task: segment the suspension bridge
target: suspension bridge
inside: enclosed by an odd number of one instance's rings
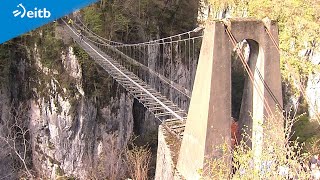
[[[137,100],[160,121],[162,126],[177,137],[181,143],[177,165],[177,171],[187,179],[199,179],[197,171],[203,168],[206,157],[218,157],[222,155],[220,150],[214,146],[225,143],[231,145],[231,55],[232,51],[236,52],[247,74],[247,78],[245,83],[239,119],[239,128],[249,127],[252,131],[250,145],[258,153],[262,143],[262,129],[261,124],[266,123],[266,118],[271,117],[278,107],[282,108],[282,98],[279,56],[277,41],[277,27],[275,23],[270,21],[246,20],[227,20],[208,23],[205,28],[197,28],[193,30],[172,36],[135,44],[128,44],[112,41],[100,36],[88,28],[78,17],[72,24],[64,22],[68,33],[91,58],[104,69]],[[247,59],[238,43],[245,39],[251,48]]]
[[[192,80],[195,74],[195,70],[202,37],[202,32],[195,31],[191,31],[169,37],[142,43],[132,44],[125,44],[118,42],[108,40],[98,35],[85,26],[86,25],[78,17],[72,25],[65,23],[68,28],[69,35],[77,42],[82,49],[86,51],[93,60],[103,68],[121,85],[148,110],[172,133],[181,140],[183,133],[187,116],[188,107],[191,95]],[[175,58],[180,58],[180,64],[176,64],[175,67],[171,66],[173,63],[177,63]],[[174,72],[177,68],[181,70],[185,69],[187,72]],[[180,78],[186,77],[185,81],[181,83]],[[79,29],[82,33],[82,40],[80,36]]]

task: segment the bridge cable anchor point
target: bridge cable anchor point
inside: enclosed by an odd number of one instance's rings
[[[225,19],[221,19],[221,20],[227,29],[231,31],[231,22],[229,18],[223,18]]]
[[[271,28],[272,21],[271,20],[269,17],[266,17],[262,19],[262,21],[266,29],[270,30]]]

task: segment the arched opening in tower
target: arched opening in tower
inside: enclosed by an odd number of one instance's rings
[[[236,142],[243,140],[247,143],[248,147],[252,147],[253,143],[259,144],[262,140],[262,135],[263,131],[262,127],[263,121],[264,104],[263,95],[263,84],[260,78],[264,76],[264,66],[263,53],[256,41],[250,39],[246,39],[237,44],[243,56],[243,59],[241,59],[237,52],[234,50],[232,58],[232,117],[236,124],[236,129],[232,127],[232,137],[236,138]],[[245,68],[244,62],[247,63],[252,74],[252,77],[250,78]]]

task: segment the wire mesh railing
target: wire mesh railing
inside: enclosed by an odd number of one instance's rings
[[[176,104],[181,108],[187,111],[189,106],[194,79],[203,36],[201,27],[191,31],[168,37],[141,43],[131,44],[123,44],[113,41],[107,40],[99,36],[86,27],[83,23],[78,24],[74,22],[74,27],[80,31],[89,40],[97,45],[110,56],[116,60],[123,66],[132,72],[167,98]]]

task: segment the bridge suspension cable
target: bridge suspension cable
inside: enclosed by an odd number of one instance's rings
[[[269,104],[264,97],[264,96],[261,89],[257,83],[258,82],[254,80],[254,76],[253,73],[245,59],[245,57],[239,48],[238,49],[237,43],[238,43],[234,36],[230,30],[228,26],[228,22],[224,22],[225,24],[226,32],[235,49],[248,75],[251,82],[256,89],[261,100],[265,101],[264,102],[263,104],[267,111],[268,116],[272,115],[273,114],[269,105]],[[266,83],[261,75],[258,69],[255,66],[255,70],[258,72],[259,72],[259,78],[263,83],[265,87]],[[278,102],[276,99],[275,102]],[[270,93],[269,90],[268,92]],[[273,94],[272,91],[271,93]],[[272,97],[274,97],[273,95]]]
[[[75,24],[80,28],[88,33],[92,37],[99,41],[90,40],[94,43],[99,43],[99,45],[103,45],[109,48],[111,46],[117,50],[117,53],[125,56],[136,62],[139,66],[144,68],[157,77],[156,84],[163,82],[179,92],[189,99],[191,96],[192,86],[195,73],[195,70],[191,70],[194,66],[190,59],[195,60],[194,56],[195,46],[195,41],[203,37],[202,32],[199,36],[199,31],[201,32],[202,28],[197,28],[193,30],[175,35],[145,42],[130,44],[121,43],[103,38],[92,31],[83,23],[79,17],[77,18],[81,25]],[[173,59],[176,59],[174,52],[178,52],[178,58],[184,58],[188,60],[186,68],[189,72],[189,81],[188,85],[180,86],[181,82],[177,83],[173,80],[173,72],[175,68],[173,63]],[[243,54],[237,47],[237,41],[227,27],[227,33],[231,41],[236,48],[236,50],[251,81],[256,88],[259,96],[265,102],[264,105],[267,111],[270,115],[271,111],[269,104],[263,97],[262,91],[258,86],[254,80],[253,73],[246,61]],[[272,91],[263,78],[259,70],[255,68],[258,75],[264,86],[271,97],[280,108],[283,109]],[[171,100],[174,99],[171,92],[169,96]],[[157,88],[161,93],[162,90],[159,85]],[[170,67],[167,71],[166,66],[168,63]],[[167,48],[170,52],[165,52]],[[192,34],[197,34],[196,36],[192,36]],[[166,55],[170,57],[165,58]],[[137,73],[139,77],[139,71]]]
[[[291,73],[291,75],[294,79],[298,86],[299,90],[302,94],[306,100],[308,104],[310,104],[310,108],[314,113],[316,117],[318,123],[320,124],[320,116],[314,108],[310,103],[311,101],[310,100],[306,94],[305,92],[306,92],[305,88],[301,85],[301,82],[296,80],[295,77],[295,75],[291,72],[294,72],[294,68],[288,62],[284,65],[290,70],[287,72]],[[279,46],[271,32],[268,25],[267,25],[269,20],[265,19],[264,18],[264,23],[265,29],[269,37],[279,53],[281,54],[281,48],[280,50]]]
[[[181,107],[186,110],[188,109],[188,104],[190,101],[191,94],[196,68],[202,37],[202,28],[197,28],[191,31],[159,39],[141,43],[129,44],[121,44],[114,41],[110,41],[100,37],[88,28],[83,23],[80,25],[74,23],[77,29],[81,29],[88,34],[88,39],[92,42],[106,47],[115,56],[121,56],[122,58],[120,61],[123,65],[131,70],[141,78],[147,82],[151,82],[154,86],[153,87],[170,99],[175,102]],[[130,65],[124,63],[123,60],[129,61],[132,65],[140,67],[142,69],[137,69]],[[82,22],[79,17],[79,22]]]
[[[112,62],[102,55],[86,41],[84,41],[82,42],[98,55],[113,68],[119,73],[133,84],[139,88],[145,93],[148,95],[160,105],[169,112],[176,118],[182,121],[185,119],[179,115],[165,104],[151,93],[146,89],[134,80],[131,78],[120,69],[112,63]],[[68,25],[65,21],[63,21],[72,32],[78,37],[79,37],[78,33],[74,31],[74,29]],[[86,37],[84,37],[85,39],[95,43],[95,41],[93,41]],[[104,45],[103,43],[102,45]]]
[[[149,69],[145,64],[147,63],[141,63],[130,57],[129,56],[133,54],[127,55],[128,53],[124,53],[124,52],[117,49],[115,47],[108,44],[104,42],[98,42],[89,38],[87,39],[93,43],[103,46],[105,46],[115,51],[119,54],[123,55],[124,57],[128,59],[129,58],[131,62],[134,61],[134,63],[139,65],[141,67],[148,70],[150,73],[156,76],[161,80],[167,84],[187,97],[190,98],[191,94],[189,90],[184,89],[177,84],[170,80],[166,77],[159,73],[151,69]],[[76,24],[75,24],[77,27],[81,29],[90,33],[90,32],[80,26]],[[143,56],[145,56],[146,52],[145,52]],[[88,36],[91,37],[96,37],[94,36]],[[140,51],[142,50],[139,47]],[[130,49],[130,53],[132,53],[131,51]],[[135,52],[137,50],[133,51]],[[75,29],[77,29],[76,27]],[[135,49],[135,47],[133,48]],[[127,50],[125,51],[127,52]]]
[[[76,16],[76,20],[75,23],[76,21],[80,22],[81,26],[87,31],[91,34],[98,38],[101,41],[107,43],[105,44],[115,45],[119,45],[123,44],[123,43],[115,41],[110,40],[103,37],[99,35],[94,32],[84,24],[84,23],[81,19],[80,17]],[[77,23],[74,24],[78,25]],[[80,27],[79,25],[78,27]]]

